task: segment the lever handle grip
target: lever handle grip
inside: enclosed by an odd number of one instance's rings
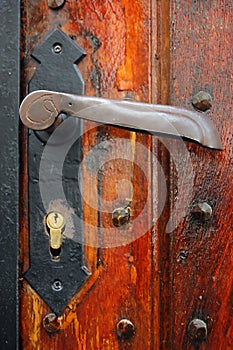
[[[86,119],[105,124],[109,124],[148,132],[152,134],[155,133],[188,138],[210,148],[222,150],[222,144],[219,135],[212,122],[203,114],[193,111],[173,106],[149,104],[131,101],[104,99],[105,98],[92,97],[68,94],[64,93],[40,90],[30,93],[23,101],[20,108],[20,116],[22,121],[26,126],[35,130],[42,130],[51,126],[60,113],[64,113],[70,116]]]

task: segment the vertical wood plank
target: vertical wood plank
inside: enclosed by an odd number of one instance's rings
[[[176,105],[191,108],[191,97],[200,90],[208,91],[213,99],[211,111],[205,112],[207,117],[212,119],[220,133],[224,147],[222,152],[206,150],[196,145],[187,144],[192,163],[192,170],[187,168],[187,158],[179,148],[179,144],[175,143],[174,147],[180,160],[178,165],[179,173],[172,176],[171,182],[176,185],[178,176],[182,179],[183,187],[180,193],[181,196],[193,186],[190,198],[190,204],[187,208],[187,214],[173,233],[173,249],[170,256],[173,306],[172,308],[170,324],[172,335],[172,348],[195,349],[197,345],[202,349],[232,349],[232,335],[233,325],[231,313],[232,307],[232,235],[233,231],[232,208],[232,79],[232,30],[233,10],[232,1],[172,1],[171,14],[171,32],[172,36],[171,47],[171,102]],[[187,335],[187,325],[194,318],[202,319],[207,323],[208,335],[206,341],[193,343]],[[194,218],[191,212],[192,202],[206,201],[213,207],[213,214],[210,220],[205,222]],[[190,171],[194,171],[194,183],[192,184],[190,176]],[[173,187],[173,197],[175,198],[175,187]]]
[[[102,150],[101,161],[108,160],[107,151],[113,157],[104,164],[99,174],[93,178],[96,169],[87,162],[83,164],[85,196],[92,200],[94,207],[84,201],[84,220],[92,226],[86,233],[86,238],[98,236],[102,243],[98,250],[98,261],[96,261],[96,247],[85,245],[85,252],[88,264],[94,270],[101,271],[91,289],[85,288],[81,297],[78,293],[71,301],[64,313],[59,319],[62,324],[60,331],[55,334],[47,334],[42,325],[42,319],[50,310],[28,285],[23,281],[21,292],[21,346],[25,349],[87,349],[129,349],[133,347],[153,349],[153,323],[157,316],[152,314],[152,301],[155,289],[159,293],[159,285],[152,285],[153,273],[152,274],[153,256],[151,245],[153,238],[150,230],[152,225],[151,204],[151,138],[144,134],[137,134],[121,129],[100,126],[86,121],[83,141],[84,157],[88,155],[94,147],[106,142],[108,148]],[[47,1],[25,1],[23,14],[24,68],[23,78],[26,85],[33,73],[34,67],[29,56],[35,46],[45,38],[48,32],[58,25],[80,45],[87,53],[86,58],[78,66],[84,78],[86,86],[85,94],[117,98],[129,96],[141,101],[149,101],[151,88],[151,4],[144,0],[135,0],[133,9],[130,1],[80,1],[69,0],[60,10],[54,11],[48,8]],[[126,228],[118,229],[112,226],[111,213],[115,206],[128,204],[128,200],[132,208],[132,222]],[[135,324],[136,332],[132,340],[121,341],[117,338],[116,325],[121,318],[128,318]],[[28,253],[26,235],[27,227],[22,224],[22,247],[23,271],[28,261]],[[97,185],[99,196],[110,203],[109,212],[105,212],[100,200],[93,194],[92,187]],[[119,150],[128,159],[119,159]],[[109,246],[109,237],[114,244]],[[109,236],[107,229],[112,229]],[[125,149],[126,140],[129,147]],[[98,158],[94,161],[98,165]]]
[[[152,162],[153,190],[153,209],[154,231],[152,245],[153,253],[152,276],[152,296],[153,294],[152,315],[153,332],[152,335],[153,349],[166,349],[170,347],[170,333],[171,297],[170,271],[169,259],[172,241],[170,235],[166,234],[166,226],[170,216],[171,209],[170,184],[169,179],[170,175],[170,154],[166,147],[167,139],[164,145],[164,139],[157,139],[153,136],[153,153],[158,161]],[[165,105],[170,103],[170,1],[160,1],[152,2],[152,32],[151,45],[152,49],[151,54],[152,73],[151,90],[151,102]],[[164,179],[166,182],[166,190],[164,187]]]

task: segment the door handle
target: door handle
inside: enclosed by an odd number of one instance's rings
[[[207,147],[222,150],[222,144],[218,133],[210,119],[203,114],[186,109],[167,105],[160,105],[121,100],[114,100],[96,97],[90,97],[43,90],[39,90],[29,94],[23,101],[20,107],[20,116],[22,121],[26,126],[35,130],[43,130],[49,128],[55,121],[59,114],[64,113],[69,116],[91,120],[96,122],[145,131],[151,134],[158,133],[158,134],[183,137],[197,142]]]
[[[221,140],[212,122],[203,114],[176,107],[150,104],[120,100],[114,100],[95,97],[90,97],[50,91],[38,90],[28,95],[23,101],[20,108],[20,116],[24,124],[28,127],[35,130],[43,130],[52,126],[59,114],[64,113],[68,116],[86,119],[105,124],[129,128],[154,134],[183,137],[196,141],[205,146],[216,149],[222,149]],[[61,206],[56,206],[56,200],[62,201],[56,190],[57,184],[55,180],[54,195],[51,206],[44,206],[40,199],[31,197],[31,209],[29,209],[31,222],[36,218],[38,224],[34,224],[30,232],[30,267],[23,276],[58,316],[69,301],[91,274],[83,263],[82,256],[82,244],[76,239],[66,236],[64,227],[68,226],[70,218],[68,212]],[[130,208],[117,208],[112,215],[113,225],[117,227],[130,221]],[[56,160],[50,168],[52,174],[59,177],[56,168]],[[82,229],[81,224],[77,220],[77,235]],[[39,188],[36,184],[33,190],[39,195]],[[52,183],[46,178],[49,184]]]

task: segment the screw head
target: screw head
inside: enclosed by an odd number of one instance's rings
[[[135,334],[135,327],[133,323],[129,320],[127,319],[123,319],[119,321],[117,325],[117,335],[119,339],[125,341],[123,340],[128,340],[132,338]]]
[[[56,9],[62,6],[63,4],[64,6],[65,0],[48,0],[48,6],[53,9]]]
[[[64,226],[64,219],[63,215],[58,212],[50,212],[47,216],[46,221],[49,228],[56,229],[62,229]]]
[[[188,328],[188,334],[189,336],[192,340],[201,341],[205,340],[207,337],[207,325],[203,320],[199,319],[194,319],[189,323]]]
[[[61,281],[59,280],[55,280],[52,285],[52,289],[56,292],[58,292],[62,290],[63,289],[63,285]]]
[[[191,101],[193,106],[197,109],[201,111],[205,111],[211,108],[212,106],[212,99],[209,93],[205,91],[199,91],[198,93],[193,96]]]
[[[59,43],[55,43],[53,46],[53,52],[56,54],[60,54],[62,51],[62,45]]]

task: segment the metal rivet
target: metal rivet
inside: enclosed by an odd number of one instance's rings
[[[123,319],[119,321],[117,325],[117,335],[119,339],[124,340],[128,340],[132,338],[134,336],[135,332],[135,327],[133,323],[129,320],[127,319]]]
[[[57,292],[61,291],[63,288],[62,282],[59,280],[55,280],[52,285],[52,289]]]
[[[112,221],[114,226],[119,227],[120,227],[128,223],[129,223],[130,219],[130,207],[124,207],[126,208],[121,207],[123,208],[118,208],[113,211],[112,216]]]
[[[53,46],[53,52],[56,54],[60,54],[62,51],[62,45],[58,43],[55,43]]]
[[[48,313],[43,319],[43,326],[45,330],[49,333],[55,333],[59,331],[61,327],[61,322],[57,315],[53,313]]]
[[[193,96],[191,101],[193,106],[197,109],[201,111],[205,111],[211,108],[212,106],[212,99],[209,93],[205,91],[199,91],[198,93]]]
[[[66,0],[48,0],[48,6],[53,9],[56,9],[64,5],[65,1]]]
[[[203,201],[204,202],[199,202],[193,205],[192,209],[191,210],[192,215],[196,217],[196,218],[204,221],[208,221],[211,217],[213,212],[211,207],[208,203]]]
[[[188,328],[188,334],[189,336],[192,340],[201,341],[205,340],[207,337],[207,326],[205,322],[203,320],[199,319],[194,319],[189,323]]]
[[[181,250],[180,253],[180,260],[182,261],[186,261],[187,257],[188,257],[189,253],[188,251]]]

